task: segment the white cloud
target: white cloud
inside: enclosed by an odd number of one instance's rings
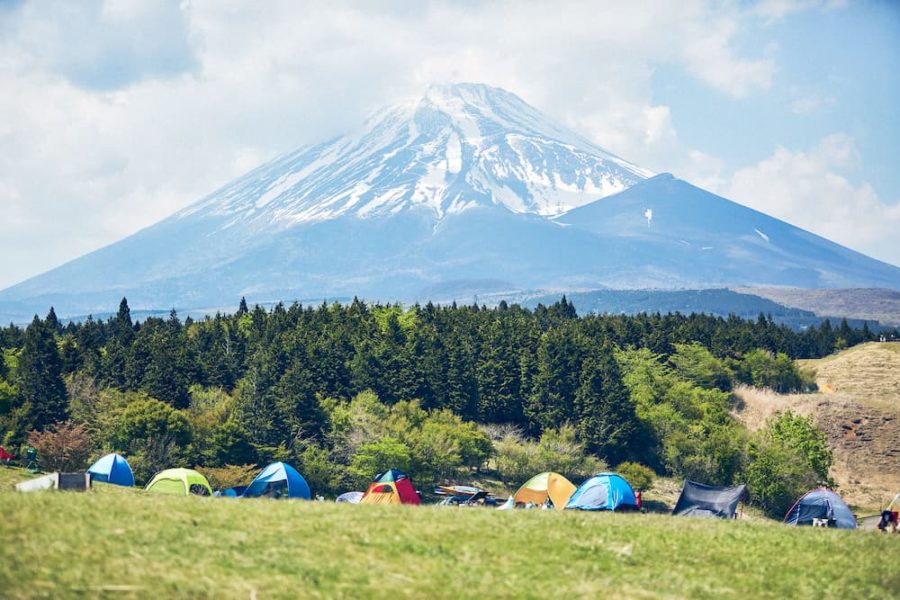
[[[873,187],[865,181],[854,183],[852,175],[862,163],[853,139],[848,135],[837,133],[823,138],[815,147],[801,151],[778,147],[771,156],[752,166],[738,170],[721,190],[725,196],[842,244],[893,264],[900,264],[900,249],[896,244],[897,233],[900,229],[900,203],[891,204],[881,199]]]
[[[770,21],[778,21],[793,13],[805,11],[815,8],[834,9],[843,8],[848,4],[848,0],[761,0],[751,5],[749,12],[753,14],[767,19]]]
[[[112,2],[39,2],[0,8],[0,211],[0,254],[9,258],[0,270],[0,288],[120,238],[197,199],[258,163],[304,143],[315,142],[353,126],[375,105],[419,92],[430,80],[478,81],[505,87],[585,133],[610,150],[650,168],[676,170],[685,163],[707,173],[715,160],[697,153],[693,158],[678,140],[670,108],[652,99],[653,66],[673,62],[706,83],[714,93],[740,97],[769,87],[774,66],[771,56],[743,56],[733,42],[748,16],[727,2],[714,13],[707,1],[693,0],[667,5],[649,1],[525,3],[510,0],[486,3],[304,3],[282,0],[260,3],[236,1]]]

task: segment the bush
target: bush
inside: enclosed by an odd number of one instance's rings
[[[233,465],[226,465],[222,467],[208,467],[198,466],[194,468],[207,478],[214,490],[222,490],[238,486],[248,485],[260,471],[258,465],[248,464],[239,466]]]
[[[695,342],[688,344],[675,344],[676,352],[670,357],[670,361],[675,367],[677,374],[682,378],[700,387],[707,389],[718,389],[722,391],[731,391],[733,374],[729,367],[722,361],[713,356],[711,352],[701,344]]]
[[[348,479],[346,469],[343,465],[336,463],[332,458],[327,450],[310,444],[297,455],[298,469],[306,480],[314,494],[324,494],[337,495],[346,490],[346,486],[351,483]],[[369,481],[375,476],[373,472],[369,477]]]
[[[780,393],[786,393],[803,389],[804,385],[804,379],[788,356],[783,353],[774,354],[762,349],[756,349],[746,355],[743,360],[736,364],[736,370],[737,378],[743,383],[761,388],[768,388]],[[808,374],[805,382],[808,382]]]
[[[607,469],[606,463],[596,456],[586,453],[583,445],[576,441],[576,433],[574,427],[566,425],[558,429],[547,429],[537,442],[526,440],[513,433],[494,443],[494,455],[493,464],[499,478],[510,487],[516,487],[534,475],[546,471],[555,471],[573,480],[583,479]]]
[[[628,481],[636,491],[645,491],[651,487],[656,476],[652,469],[638,463],[632,462],[624,462],[616,467],[616,472]]]
[[[182,447],[189,443],[191,436],[190,424],[184,412],[173,408],[168,404],[152,398],[145,397],[130,403],[122,412],[113,430],[113,442],[116,448],[126,450],[137,440],[165,440]]]
[[[834,483],[828,475],[833,457],[825,444],[825,436],[816,428],[811,419],[787,412],[778,414],[765,425],[753,438],[750,445],[750,461],[745,473],[751,500],[760,506],[765,513],[774,518],[782,518],[797,497],[814,487],[822,485],[833,487]]]
[[[72,423],[68,421],[54,424],[44,431],[32,431],[28,436],[28,444],[37,450],[40,463],[44,471],[58,471],[62,472],[83,471],[89,466],[87,462],[91,452],[91,439],[84,426]]]
[[[408,446],[393,438],[385,438],[376,442],[367,443],[360,446],[352,460],[348,470],[353,483],[360,488],[368,485],[377,474],[390,469],[398,469],[409,473],[412,461],[411,452]]]

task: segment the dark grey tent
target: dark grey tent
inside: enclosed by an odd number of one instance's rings
[[[672,514],[677,515],[708,517],[733,518],[738,504],[746,489],[746,485],[741,485],[734,487],[720,487],[710,486],[688,480],[685,481],[682,492]]]

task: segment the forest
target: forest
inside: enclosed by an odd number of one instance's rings
[[[132,320],[126,298],[110,319],[61,323],[53,310],[23,328],[13,325],[0,329],[0,444],[20,453],[28,444],[40,449],[44,468],[80,468],[91,458],[113,450],[128,456],[139,482],[170,466],[203,468],[216,484],[229,485],[271,460],[286,460],[297,466],[317,493],[332,494],[364,486],[379,469],[400,468],[410,472],[420,486],[489,476],[511,486],[539,470],[552,469],[578,478],[608,467],[620,467],[638,479],[662,474],[718,484],[749,480],[755,501],[773,513],[801,486],[829,482],[830,454],[813,422],[789,413],[777,416],[765,429],[751,436],[733,417],[733,386],[745,385],[800,392],[814,389],[814,374],[798,371],[792,359],[820,357],[875,337],[867,327],[852,329],[845,321],[835,328],[829,321],[797,333],[764,315],[752,320],[691,314],[580,315],[564,295],[559,302],[531,310],[502,302],[498,307],[370,304],[354,299],[350,304],[250,306],[242,299],[236,313],[182,321],[173,310],[168,319]]]

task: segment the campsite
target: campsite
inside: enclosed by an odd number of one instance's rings
[[[3,520],[0,581],[10,597],[101,594],[280,597],[327,597],[590,596],[613,592],[630,597],[700,596],[811,597],[821,592],[826,574],[829,594],[884,598],[900,586],[897,571],[872,569],[860,556],[877,556],[893,565],[900,559],[900,536],[875,529],[881,510],[896,514],[896,470],[882,469],[862,486],[832,470],[834,451],[861,476],[874,461],[869,446],[836,444],[825,399],[836,395],[816,390],[818,375],[787,355],[825,357],[830,388],[853,390],[848,374],[836,370],[845,356],[883,355],[885,343],[869,341],[865,331],[824,326],[800,334],[765,320],[755,322],[704,317],[577,317],[566,299],[542,310],[337,305],[246,310],[217,320],[131,323],[126,306],[110,321],[61,327],[50,318],[4,331],[6,380],[23,387],[47,384],[48,363],[63,394],[56,409],[70,419],[54,423],[45,411],[0,414],[5,428],[0,494],[9,515]],[[221,375],[214,348],[201,343],[206,334],[233,330],[247,353],[279,360],[297,332],[328,331],[340,322],[389,345],[374,351],[363,338],[345,361],[376,366],[392,354],[405,358],[379,379],[352,368],[328,385],[326,361],[279,364],[285,373],[262,389],[246,384],[264,373],[265,361],[235,363],[232,384],[213,387],[211,376]],[[97,327],[109,337],[102,353],[124,352],[126,364],[135,365],[146,345],[187,346],[196,383],[167,386],[155,369],[177,369],[163,353],[131,384],[100,384],[116,374],[114,363],[95,362],[80,340]],[[484,336],[472,371],[450,374],[452,384],[474,384],[476,404],[459,406],[439,386],[442,362],[412,360],[410,353],[447,351],[435,337],[425,344],[416,331],[438,325],[446,336]],[[535,355],[534,392],[524,397],[503,396],[491,375]],[[504,342],[488,333],[496,326],[530,329],[539,341],[503,358]],[[900,353],[887,352],[890,359],[865,376],[888,391]],[[295,394],[309,377],[339,397]],[[430,382],[420,399],[405,400],[406,380]],[[58,340],[71,363],[57,362],[45,342]],[[759,416],[762,401],[799,407]],[[839,334],[854,343],[852,349],[829,355]],[[557,391],[573,371],[583,377],[563,396]],[[569,365],[554,365],[554,348],[567,348]],[[728,339],[713,351],[692,339]],[[891,391],[879,395],[881,410],[891,412]],[[29,432],[18,414],[35,420]],[[315,435],[293,434],[315,425]]]
[[[828,597],[886,598],[896,593],[900,580],[895,569],[871,569],[871,561],[859,559],[871,555],[881,563],[895,564],[900,558],[896,536],[817,528],[791,528],[763,521],[677,518],[655,514],[566,511],[507,511],[400,505],[350,505],[327,502],[253,500],[155,495],[117,486],[96,483],[94,491],[23,494],[12,491],[13,482],[30,475],[0,467],[0,493],[6,517],[0,522],[0,581],[7,597],[79,596],[292,598],[296,597],[451,598],[479,596],[541,598],[562,596],[593,597],[611,594],[627,597],[821,597],[823,573],[828,575]]]

